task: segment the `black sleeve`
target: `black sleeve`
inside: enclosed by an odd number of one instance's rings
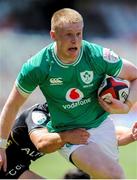
[[[28,114],[25,121],[27,125],[28,129],[28,133],[29,133],[35,129],[37,128],[41,128],[46,127],[46,126],[50,119],[50,115],[49,113],[47,104],[46,103],[44,104],[40,104],[36,105],[32,108],[31,109]]]

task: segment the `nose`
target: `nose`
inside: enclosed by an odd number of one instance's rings
[[[74,34],[71,38],[71,42],[74,43],[76,43],[77,39],[77,36],[75,35]]]

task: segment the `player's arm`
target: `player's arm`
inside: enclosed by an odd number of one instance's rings
[[[5,171],[7,167],[6,157],[5,152],[6,144],[10,131],[15,119],[20,107],[21,107],[24,102],[25,102],[26,98],[27,97],[22,96],[18,91],[15,86],[14,86],[4,106],[0,116],[0,170],[2,166]]]
[[[25,97],[19,93],[15,86],[14,86],[4,106],[0,116],[0,129],[1,127],[0,133],[0,137],[4,139],[7,139],[8,137],[13,123],[20,108],[26,100],[26,97]]]
[[[130,62],[126,61],[128,60],[123,60],[123,66],[121,71],[119,75],[119,78],[129,80],[130,82],[130,90],[129,95],[125,103],[123,103],[120,101],[111,97],[110,98],[111,104],[108,103],[102,100],[104,99],[100,98],[99,97],[99,102],[101,106],[102,106],[104,110],[112,114],[125,114],[129,112],[131,108],[137,101],[137,71],[137,67]]]
[[[129,80],[131,84],[130,85],[130,91],[127,101],[125,102],[129,107],[130,108],[131,108],[133,104],[137,101],[137,92],[136,94],[137,90],[137,66],[136,66],[130,62],[124,59],[123,62],[123,67],[119,75],[119,77],[125,79]]]
[[[49,153],[53,152],[57,150],[63,146],[67,143],[76,144],[86,144],[89,136],[89,134],[85,129],[79,128],[81,129],[76,129],[62,132],[58,133],[49,133],[47,129],[48,128],[40,128],[36,129],[31,132],[30,133],[30,138],[33,143],[39,151],[45,153]]]
[[[132,129],[128,128],[121,126],[123,127],[116,127],[116,132],[118,143],[119,146],[126,145],[133,142],[137,140],[137,122],[133,125]]]

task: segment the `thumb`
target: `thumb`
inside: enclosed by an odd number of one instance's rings
[[[6,172],[7,170],[7,159],[5,150],[4,148],[3,157],[3,171]]]
[[[5,173],[7,170],[7,159],[6,158],[3,165],[3,169]]]

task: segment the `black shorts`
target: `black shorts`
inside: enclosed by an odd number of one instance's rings
[[[7,166],[7,171],[5,172],[4,173],[2,169],[1,168],[0,175],[0,179],[15,179],[19,178],[19,177],[24,171],[29,170],[29,165],[31,164],[30,160],[23,151],[21,151],[19,147],[10,139],[11,145],[6,149],[7,159],[8,164],[7,162],[7,164],[8,168]]]

